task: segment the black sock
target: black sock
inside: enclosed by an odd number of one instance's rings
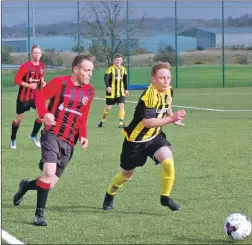
[[[36,211],[35,215],[39,215],[42,214],[42,216],[46,205],[47,200],[49,191],[50,189],[50,184],[44,182],[39,179],[36,180],[37,190],[37,204]]]
[[[36,184],[36,179],[35,180],[29,181],[30,182],[26,184],[28,185],[25,186],[25,191],[32,190],[38,190],[38,186]]]
[[[34,121],[34,125],[33,130],[31,134],[32,137],[36,136],[38,133],[42,125],[41,119],[40,121],[38,118]]]
[[[12,129],[11,140],[15,140],[16,139],[16,135],[19,127],[19,124],[14,121],[12,123]]]

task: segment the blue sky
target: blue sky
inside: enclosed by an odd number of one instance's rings
[[[45,24],[54,23],[62,21],[74,21],[76,18],[77,6],[77,2],[34,2],[34,8],[35,24]],[[206,19],[221,18],[221,2],[177,2],[177,10],[178,18],[189,19],[195,18]],[[153,18],[174,17],[174,2],[131,2],[131,12],[130,10],[131,16],[135,18],[143,16]],[[22,23],[27,23],[27,2],[2,2],[2,26],[5,25],[10,26]],[[234,17],[238,17],[245,14],[252,14],[252,2],[241,2],[225,2],[225,17],[231,16]],[[32,22],[32,2],[30,2],[30,17]],[[80,2],[80,9],[85,8],[85,2]],[[80,11],[84,14],[84,10]]]

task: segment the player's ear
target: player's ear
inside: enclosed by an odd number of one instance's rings
[[[78,72],[78,67],[76,66],[73,67],[73,72],[77,74]]]

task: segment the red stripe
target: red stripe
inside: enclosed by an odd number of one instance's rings
[[[41,188],[44,189],[49,190],[50,188],[50,183],[46,183],[42,181],[38,178],[36,180],[36,185]]]
[[[18,126],[21,125],[13,120],[12,124],[15,126]]]
[[[54,129],[54,131],[56,135],[59,135],[60,128],[63,126],[63,121],[65,114],[65,112],[67,111],[64,110],[60,111],[57,119],[56,125]],[[69,97],[64,97],[63,104],[64,102],[64,108],[66,108],[68,106],[70,99]],[[68,81],[67,81],[66,85],[65,94],[70,94],[71,92],[70,87]],[[61,90],[61,94],[63,91],[64,90]]]
[[[70,114],[67,121],[65,129],[63,135],[63,137],[72,141],[69,137],[69,133],[71,129],[71,123],[74,119],[75,116],[77,116],[73,113],[70,113]],[[70,86],[74,88],[72,89],[75,89],[75,94],[74,103],[73,103],[71,108],[69,109],[76,110],[77,107],[79,103],[80,97],[79,99],[80,95],[80,89],[77,89],[72,86]],[[74,129],[76,126],[78,125],[74,125]]]

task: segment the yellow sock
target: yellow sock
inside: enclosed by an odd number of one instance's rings
[[[123,109],[119,109],[118,114],[119,124],[123,124],[125,114],[124,107]]]
[[[101,122],[105,122],[107,116],[109,112],[109,110],[104,109],[102,117]]]
[[[123,183],[127,182],[130,179],[127,179],[127,178],[123,176],[122,172],[121,172],[114,176],[114,177],[111,184],[107,190],[107,193],[110,195],[115,195],[116,191],[123,185]]]
[[[171,193],[175,178],[175,170],[173,158],[169,158],[171,159],[166,159],[162,161],[161,166],[162,164],[161,177],[161,195],[166,196],[170,196],[170,192]]]

